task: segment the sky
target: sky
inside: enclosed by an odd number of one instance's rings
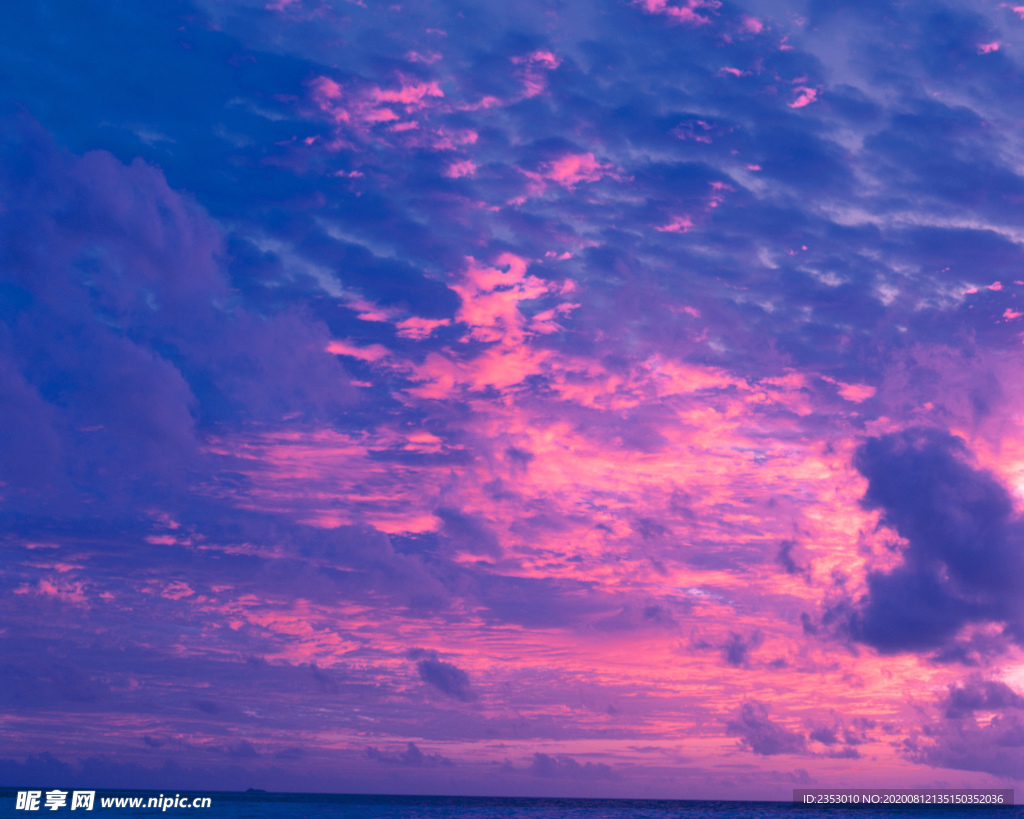
[[[418,0],[153,0],[98,4],[37,0],[5,8],[0,58],[0,785],[681,798],[789,798],[793,787],[1024,787],[1024,97],[1024,7],[992,0]]]

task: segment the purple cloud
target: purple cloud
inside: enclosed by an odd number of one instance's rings
[[[726,722],[727,735],[740,737],[742,745],[754,753],[764,756],[770,756],[780,754],[803,754],[806,750],[806,740],[802,734],[788,730],[771,719],[769,715],[769,708],[762,702],[753,700],[743,703],[736,718]]]
[[[476,694],[472,687],[469,675],[463,670],[451,663],[439,659],[436,652],[420,650],[413,650],[407,654],[412,658],[417,660],[416,664],[417,672],[422,680],[448,697],[464,702],[470,702],[476,699]]]

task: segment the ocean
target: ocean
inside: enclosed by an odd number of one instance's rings
[[[442,819],[671,819],[777,819],[826,817],[830,819],[913,816],[1024,819],[1024,807],[1018,806],[867,805],[849,806],[822,806],[769,802],[465,797],[247,793],[187,792],[187,800],[209,799],[209,803],[175,804],[173,792],[97,790],[91,812],[81,803],[72,811],[72,793],[68,792],[63,804],[47,809],[45,790],[34,803],[13,789],[0,789],[0,817],[53,816],[67,812],[74,817],[101,814],[120,817],[195,816],[222,819]],[[152,798],[154,807],[133,807],[130,800],[142,799],[143,806]],[[50,802],[62,800],[58,793]]]

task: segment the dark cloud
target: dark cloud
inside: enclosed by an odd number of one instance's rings
[[[366,749],[365,754],[367,758],[382,763],[413,767],[428,767],[449,766],[453,764],[450,760],[437,753],[424,754],[414,742],[408,742],[404,751],[391,753],[382,751],[372,746]]]
[[[188,782],[190,788],[215,790],[217,780],[240,790],[246,787],[247,775],[239,772],[236,763],[207,765],[191,764],[185,767],[169,759],[159,766],[143,766],[130,761],[112,759],[108,757],[89,757],[76,762],[68,762],[45,751],[28,756],[22,760],[0,759],[0,785],[7,787],[25,787],[26,783],[41,783],[61,781],[60,787],[86,788],[153,789],[172,789],[182,787],[180,783]]]
[[[421,679],[426,683],[439,691],[446,696],[464,702],[471,702],[477,699],[477,693],[473,688],[468,674],[453,664],[439,659],[436,652],[420,650],[411,650],[408,655],[413,659],[417,659],[416,668]]]
[[[241,740],[229,746],[225,749],[228,756],[234,759],[245,760],[254,759],[260,755],[253,743],[247,740]]]
[[[64,663],[42,663],[26,658],[27,662],[15,664],[11,662],[0,666],[0,701],[12,708],[23,709],[71,706],[82,709],[102,708],[112,695],[110,688],[99,676],[90,673],[80,666]],[[9,655],[8,661],[15,659]]]
[[[796,544],[790,540],[784,540],[780,545],[778,552],[776,556],[776,560],[788,574],[796,574],[800,572],[800,568],[793,557],[792,552]]]
[[[736,718],[726,723],[726,733],[730,736],[738,736],[741,740],[741,746],[757,754],[765,756],[781,754],[803,754],[806,750],[806,740],[802,734],[788,730],[770,719],[768,705],[752,699],[742,705]]]
[[[836,729],[831,727],[819,727],[811,731],[808,735],[808,739],[830,746],[836,744],[838,740],[836,733]]]
[[[807,565],[802,565],[794,554],[797,544],[795,541],[786,539],[781,542],[776,557],[776,561],[787,574],[798,576],[809,582],[810,582],[810,569]]]
[[[587,761],[582,765],[576,760],[571,757],[561,755],[554,757],[540,752],[534,754],[528,771],[535,776],[546,778],[587,779],[615,779],[619,777],[614,770],[606,764]]]
[[[749,652],[759,647],[763,642],[763,635],[757,631],[748,638],[731,631],[729,637],[722,648],[724,660],[731,666],[740,667],[747,665]]]
[[[444,522],[443,534],[450,540],[454,548],[467,551],[472,554],[500,557],[501,547],[496,535],[482,520],[455,509],[443,507],[435,510],[434,514]]]
[[[621,601],[597,592],[591,583],[569,579],[544,577],[538,578],[491,574],[483,574],[474,578],[477,596],[487,607],[492,617],[498,621],[516,623],[529,627],[572,627],[588,621],[598,615],[605,615],[621,606]]]
[[[1009,709],[1024,709],[1024,698],[1005,683],[997,680],[989,680],[981,678],[972,678],[964,685],[950,685],[945,703],[945,716],[949,719],[958,719],[972,714],[977,711],[1001,711]]]
[[[326,350],[327,330],[298,307],[270,316],[253,315],[237,304],[223,275],[221,233],[199,206],[170,188],[159,170],[139,160],[125,166],[104,150],[73,157],[61,152],[29,116],[7,109],[0,153],[0,174],[7,196],[0,220],[4,251],[0,285],[10,296],[0,323],[0,369],[7,420],[0,468],[21,506],[56,496],[64,513],[83,495],[103,493],[110,499],[143,499],[149,486],[149,503],[189,491],[188,471],[202,467],[200,425],[229,417],[266,421],[294,412],[335,412],[352,399],[345,372]],[[23,440],[40,441],[35,451],[23,450]]]
[[[863,505],[882,512],[882,522],[896,530],[909,543],[903,552],[903,564],[890,572],[875,572],[868,574],[868,592],[850,621],[853,637],[884,652],[919,651],[948,646],[962,627],[975,622],[1005,621],[1007,636],[1019,643],[1024,635],[1020,599],[1024,536],[1024,528],[1014,515],[1010,495],[991,473],[972,465],[963,439],[933,429],[913,429],[868,440],[858,449],[854,464],[869,481]]]
[[[825,746],[824,757],[832,759],[860,759],[860,753],[856,746],[862,743],[862,739],[856,732],[838,725],[833,726],[819,726],[811,730],[808,734],[807,740],[820,743]],[[841,743],[846,743],[845,747],[838,747]]]
[[[607,632],[624,631],[653,628],[666,629],[674,631],[678,629],[678,623],[673,614],[673,610],[677,608],[687,609],[685,605],[648,602],[642,605],[631,603],[625,606],[616,614],[596,620],[591,624],[594,629]]]

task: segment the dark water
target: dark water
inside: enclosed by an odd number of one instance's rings
[[[331,816],[346,819],[671,819],[791,819],[819,819],[834,819],[913,816],[1024,819],[1024,807],[946,806],[915,806],[895,807],[873,806],[806,806],[783,802],[493,798],[483,797],[441,797],[189,792],[184,797],[210,797],[210,808],[176,807],[159,808],[103,807],[101,799],[160,797],[159,792],[97,790],[93,810],[70,810],[71,803],[50,811],[41,799],[38,811],[16,810],[17,791],[0,788],[0,817],[33,817],[56,816],[87,817],[99,815],[128,817],[185,816],[224,819],[284,819],[326,819]]]

